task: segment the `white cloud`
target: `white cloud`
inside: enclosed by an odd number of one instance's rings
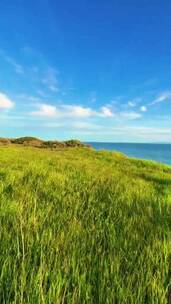
[[[33,116],[50,118],[57,118],[61,119],[66,118],[73,119],[77,119],[82,118],[80,119],[97,118],[109,119],[116,118],[114,119],[118,121],[127,120],[133,120],[137,119],[141,117],[141,113],[140,112],[132,111],[117,111],[113,112],[111,107],[106,105],[105,105],[98,109],[94,109],[89,107],[85,107],[80,105],[68,104],[63,104],[59,103],[57,106],[46,103],[42,103],[38,102],[37,104],[33,105],[33,106],[37,108],[36,110],[31,112],[30,115]],[[143,105],[140,110],[144,113],[146,109]]]
[[[58,114],[58,112],[55,106],[50,105],[46,104],[39,104],[41,105],[36,105],[38,106],[38,110],[36,111],[34,111],[30,113],[32,115],[30,116],[46,117],[56,117]]]
[[[83,118],[92,116],[96,113],[90,108],[88,108],[77,105],[63,105],[62,108],[64,111],[64,113],[62,113],[66,116],[75,117],[81,117]]]
[[[141,112],[146,112],[147,111],[147,107],[145,106],[141,106],[140,109]]]
[[[101,109],[101,115],[104,117],[113,117],[114,115],[111,110],[111,109],[105,106],[104,105]]]
[[[58,107],[53,105],[47,104],[42,103],[42,104],[39,103],[35,106],[39,109],[30,113],[32,116],[53,117],[57,117],[64,118],[62,117],[68,118],[66,117],[73,118],[80,118],[99,117],[113,117],[114,115],[111,110],[108,107],[104,106],[99,109],[99,111],[96,111],[88,107],[84,107],[79,105],[65,105],[63,104],[58,106]]]
[[[10,99],[6,94],[0,92],[0,110],[11,109],[13,106],[14,108],[14,102],[11,100]]]
[[[101,110],[97,110],[97,111],[90,108],[76,105],[64,105],[62,108],[67,110],[69,116],[74,117],[81,117],[83,118],[95,116],[98,117],[113,117],[113,115],[112,111],[108,107],[104,106],[99,109]]]

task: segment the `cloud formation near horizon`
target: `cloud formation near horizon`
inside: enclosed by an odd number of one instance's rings
[[[107,98],[100,95],[100,90],[92,94],[89,92],[84,95],[79,94],[76,89],[70,90],[73,84],[69,82],[66,86],[62,78],[62,72],[59,73],[58,68],[47,63],[40,65],[37,61],[36,65],[29,65],[25,64],[23,68],[19,63],[19,59],[16,61],[6,54],[5,62],[9,65],[10,72],[12,66],[17,75],[17,80],[12,90],[6,91],[6,88],[1,88],[0,97],[0,111],[1,119],[0,123],[8,130],[11,128],[12,132],[21,128],[27,132],[38,130],[38,132],[44,132],[48,134],[55,134],[60,129],[61,136],[67,136],[66,133],[76,137],[85,136],[88,140],[90,137],[95,138],[113,140],[113,136],[129,138],[133,138],[148,139],[148,134],[157,141],[161,136],[163,141],[170,140],[169,130],[165,126],[169,125],[169,122],[163,120],[161,130],[157,128],[160,125],[161,117],[157,116],[158,107],[163,111],[164,115],[169,117],[169,113],[165,111],[166,107],[170,110],[171,92],[169,89],[165,91],[157,90],[151,93],[150,91],[139,95],[129,94],[129,89],[126,94],[122,96],[118,95]],[[25,79],[27,87],[22,88],[21,84],[16,88],[16,83]],[[157,132],[149,127],[155,124]],[[142,128],[147,125],[147,129]],[[130,134],[126,134],[129,129]],[[9,96],[13,96],[12,100]],[[47,131],[50,127],[51,131]],[[13,108],[15,109],[9,112]]]
[[[54,117],[66,118],[64,117],[79,118],[98,117],[113,117],[115,113],[112,113],[111,109],[106,106],[101,107],[98,111],[94,110],[89,107],[85,107],[78,105],[73,105],[65,104],[58,106],[56,106],[48,104],[38,104],[36,105],[37,109],[38,110],[30,112],[30,115],[33,116],[51,118],[49,117]]]

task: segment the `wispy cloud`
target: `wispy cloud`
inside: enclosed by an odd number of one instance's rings
[[[47,69],[43,78],[42,81],[43,84],[47,85],[48,88],[53,92],[58,92],[59,90],[59,83],[57,77],[57,76],[59,72],[55,69],[51,67],[47,67],[49,68]]]
[[[162,93],[156,98],[156,99],[149,104],[150,105],[154,105],[168,101],[171,101],[171,91],[167,91]]]
[[[103,126],[99,124],[99,125],[94,123],[78,121],[74,122],[69,121],[71,122],[67,123],[68,126],[70,130],[74,130],[74,129],[82,131],[83,130],[102,130],[103,128]],[[55,122],[48,122],[44,124],[44,127],[51,128],[64,128],[62,127],[66,128],[66,124],[65,122],[61,123]]]
[[[72,133],[81,136],[88,135],[89,139],[95,137],[100,139],[102,135],[107,141],[112,141],[115,135],[116,141],[128,142],[126,141],[147,142],[169,142],[171,139],[171,128],[167,128],[147,127],[139,125],[140,126],[132,126],[124,124],[125,125],[119,126],[92,123],[86,122],[73,122],[69,121],[61,124],[57,122],[49,122],[42,125],[42,127],[55,129],[58,128],[68,128]]]
[[[28,95],[24,93],[17,95],[16,98],[24,103],[23,104],[23,105],[30,104],[28,105],[33,105],[37,104],[41,103],[39,104],[43,103],[41,101],[42,99],[40,97],[36,96]]]
[[[128,101],[128,106],[131,107],[135,107],[142,101],[142,97],[135,97],[137,98],[133,98],[133,99]]]
[[[0,50],[0,54],[3,59],[4,60],[10,65],[12,66],[17,74],[24,74],[24,69],[22,65],[17,62],[16,61],[15,59],[11,57],[6,54],[5,53],[3,50]]]
[[[36,93],[42,97],[46,97],[46,93],[45,95],[44,91],[43,91],[39,89],[36,91],[38,92]]]
[[[139,106],[139,111],[144,113],[148,111],[146,110],[150,110],[150,107],[154,106],[158,104],[171,101],[171,91],[165,91],[161,93],[154,99],[154,100],[150,102],[140,106],[140,103],[142,103],[142,99],[141,97],[130,100],[127,104],[128,108],[134,108]],[[137,114],[140,115],[142,114]],[[131,115],[130,113],[129,115]]]
[[[72,123],[71,126],[72,128],[80,130],[92,130],[92,131],[96,130],[100,130],[104,127],[103,126],[99,124],[99,125],[94,123],[80,122],[75,122],[77,123]]]
[[[14,102],[5,94],[1,92],[0,93],[0,110],[6,110],[10,109],[14,107]]]
[[[133,101],[129,101],[128,104],[129,107],[135,107],[136,105],[137,104]]]
[[[140,106],[140,102],[141,104],[142,102],[142,98],[136,98],[132,100],[131,100],[127,103],[128,107],[133,108],[137,107],[139,106],[140,113],[141,112],[147,112],[148,109],[151,109],[149,108],[158,104],[166,102],[171,101],[171,91],[165,91],[161,93],[154,99],[154,100],[150,102]]]
[[[120,114],[121,118],[124,118],[129,120],[133,120],[137,119],[141,117],[141,114],[137,112],[131,111],[133,112],[121,112]]]
[[[23,66],[17,63],[13,58],[6,56],[5,59],[7,62],[13,66],[16,72],[16,73],[20,74],[24,74],[24,70]]]

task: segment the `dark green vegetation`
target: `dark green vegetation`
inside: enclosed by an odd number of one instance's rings
[[[0,138],[0,145],[17,145],[30,146],[40,148],[50,148],[54,149],[59,148],[78,147],[89,147],[88,145],[84,144],[78,140],[69,140],[61,142],[59,141],[44,141],[44,140],[33,137],[23,137],[19,138]]]
[[[0,147],[0,296],[0,303],[5,304],[11,303],[36,304],[41,303],[50,304],[67,303],[134,304],[138,303],[163,304],[169,303],[171,277],[171,167],[144,161],[129,159],[118,153],[98,152],[85,148],[75,148],[55,150],[41,149],[13,145]]]

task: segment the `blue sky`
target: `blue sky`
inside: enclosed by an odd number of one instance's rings
[[[171,29],[171,2],[167,0],[144,0],[140,1],[134,0],[65,0],[61,1],[51,0],[24,1],[20,0],[1,0],[0,5],[0,136],[7,137],[15,137],[28,135],[51,139],[61,139],[76,138],[86,141],[137,142],[171,142],[171,41],[170,37]]]

